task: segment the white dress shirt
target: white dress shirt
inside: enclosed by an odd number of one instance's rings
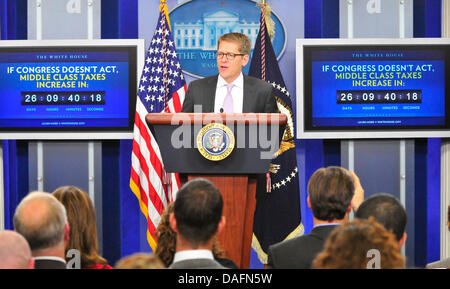
[[[187,250],[176,252],[174,256],[173,263],[182,261],[186,260],[197,259],[209,259],[214,260],[214,256],[210,250],[205,250],[201,249],[203,250]]]
[[[237,79],[231,83],[235,84],[234,85],[231,91],[232,97],[233,97],[233,101],[234,113],[242,113],[243,109],[243,95],[244,81],[242,71]],[[217,84],[215,97],[214,112],[216,113],[220,113],[225,98],[227,94],[227,83],[219,74]]]

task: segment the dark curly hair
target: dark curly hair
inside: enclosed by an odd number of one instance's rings
[[[322,269],[364,269],[368,268],[368,263],[371,259],[370,251],[375,249],[380,255],[380,261],[379,263],[380,269],[398,269],[405,268],[405,260],[401,253],[394,235],[386,230],[381,224],[377,223],[372,216],[368,219],[355,219],[335,228],[327,240],[323,251],[317,255],[313,263],[313,268]]]

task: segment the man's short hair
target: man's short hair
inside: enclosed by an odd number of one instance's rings
[[[372,216],[389,231],[393,232],[395,235],[398,242],[401,239],[405,231],[407,220],[407,215],[405,210],[399,200],[392,195],[385,193],[378,193],[367,198],[359,207],[355,215],[356,218],[367,219]]]
[[[330,167],[318,169],[311,177],[308,183],[308,195],[310,199],[311,207],[314,217],[320,220],[332,221],[332,220],[344,218],[354,194],[354,185],[353,178],[348,170],[341,167],[331,166]]]
[[[174,214],[177,224],[178,232],[188,241],[195,245],[199,245],[204,244],[210,240],[217,232],[217,228],[222,216],[223,202],[221,194],[213,183],[204,179],[196,179],[190,181],[183,186],[177,194],[174,206]]]
[[[223,41],[230,42],[235,42],[239,44],[238,49],[240,53],[249,55],[251,50],[251,44],[249,38],[244,34],[236,32],[233,32],[222,35],[218,40],[218,43],[217,48],[219,48],[221,42]]]
[[[31,192],[21,201],[16,209],[13,219],[15,230],[23,236],[28,242],[32,251],[50,248],[58,244],[64,240],[65,230],[65,226],[67,223],[67,217],[65,208],[55,197],[48,193],[40,192]],[[32,218],[29,216],[33,214],[31,206],[33,203],[43,208],[42,213],[39,218]]]

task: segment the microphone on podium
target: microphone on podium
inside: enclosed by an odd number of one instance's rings
[[[224,109],[222,108],[220,108],[220,113],[223,113],[224,111]]]

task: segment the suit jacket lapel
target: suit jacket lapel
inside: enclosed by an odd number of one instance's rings
[[[254,111],[254,102],[253,104],[254,98],[254,89],[252,89],[252,86],[247,76],[245,74],[244,76],[244,82],[243,87],[244,85],[243,94],[243,113],[255,112]]]
[[[218,74],[216,77],[212,77],[208,79],[208,82],[204,92],[204,102],[205,107],[203,111],[206,112],[214,112],[215,97],[217,85],[218,78]]]

